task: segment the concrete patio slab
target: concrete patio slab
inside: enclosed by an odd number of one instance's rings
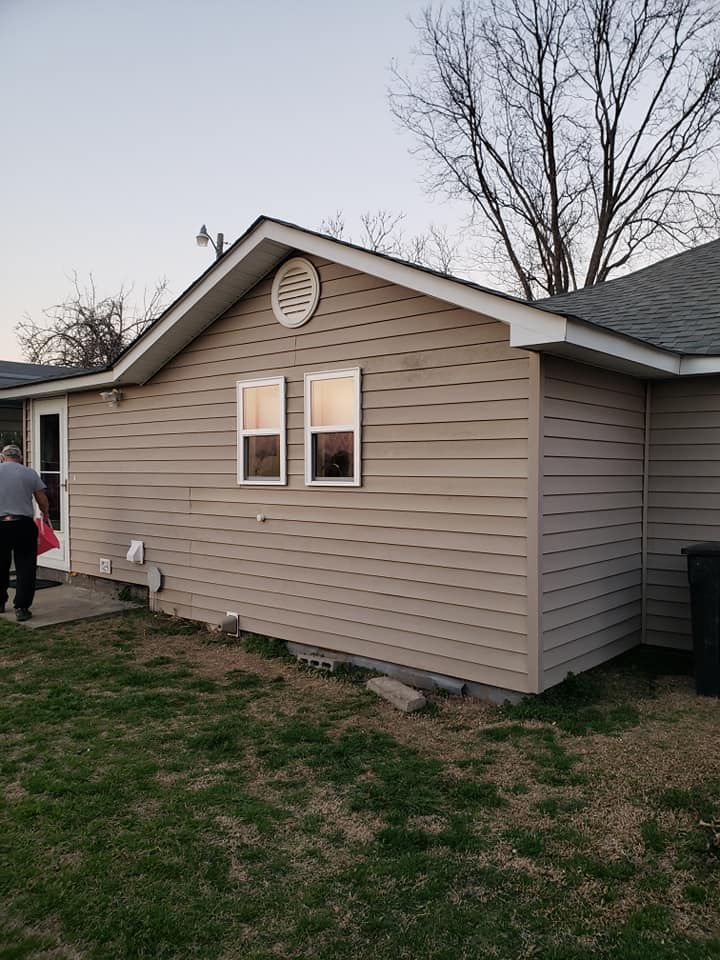
[[[69,584],[62,585],[37,591],[32,609],[33,618],[20,624],[31,629],[111,616],[138,607],[135,603],[122,601],[93,590]],[[0,620],[16,622],[11,598],[7,605],[5,614],[0,614]]]

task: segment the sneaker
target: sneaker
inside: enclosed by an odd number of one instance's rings
[[[27,609],[17,608],[16,611],[16,621],[21,622],[31,619],[32,615],[31,611]]]

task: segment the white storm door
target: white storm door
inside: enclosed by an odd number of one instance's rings
[[[68,474],[67,469],[68,454],[67,447],[67,401],[65,397],[33,402],[32,432],[30,440],[32,465],[46,485],[46,491],[49,502],[51,523],[60,543],[60,547],[42,554],[38,560],[41,565],[62,570],[69,570],[69,517],[67,483]]]

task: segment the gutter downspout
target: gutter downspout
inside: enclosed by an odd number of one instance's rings
[[[641,533],[641,643],[645,645],[647,636],[647,612],[648,594],[647,573],[648,539],[649,464],[650,444],[650,431],[652,396],[652,381],[646,381],[645,388],[645,399],[643,453],[642,506]]]
[[[542,605],[542,565],[543,561],[542,538],[543,487],[544,383],[545,372],[543,355],[539,353],[529,353],[530,408],[528,418],[529,433],[527,495],[527,592],[528,683],[530,693],[541,693],[544,686]]]

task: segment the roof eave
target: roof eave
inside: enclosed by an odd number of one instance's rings
[[[518,300],[448,277],[287,224],[266,218],[257,222],[224,256],[180,297],[146,333],[120,356],[112,368],[85,376],[66,378],[0,391],[0,395],[10,397],[47,396],[93,388],[145,383],[200,333],[293,252],[297,250],[339,263],[502,322],[536,340],[560,338],[565,334],[566,318]]]
[[[198,278],[135,343],[130,345],[111,368],[84,375],[76,375],[0,390],[0,397],[9,399],[49,396],[90,389],[145,383],[217,318],[296,250],[341,264],[504,323],[510,327],[510,345],[518,348],[559,354],[642,376],[667,377],[697,373],[720,373],[720,357],[687,358],[584,321],[452,278],[281,221],[260,217],[218,261]]]
[[[521,335],[521,331],[515,329],[511,334],[511,345],[567,357],[638,376],[658,378],[678,376],[685,372],[682,368],[682,359],[680,355],[645,343],[575,318],[566,318],[565,334],[557,339],[540,341],[528,336]],[[715,369],[708,363],[708,372],[720,372],[720,357],[714,357]]]

